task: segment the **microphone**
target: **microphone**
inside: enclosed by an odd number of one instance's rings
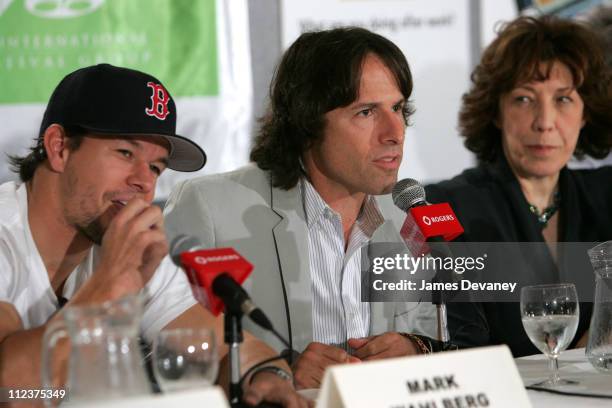
[[[448,203],[436,204],[430,204],[425,200],[426,194],[422,185],[414,179],[407,178],[399,181],[392,189],[392,197],[395,205],[408,214],[401,229],[400,234],[411,252],[416,256],[430,253],[433,258],[453,258],[452,253],[446,242],[454,239],[465,231],[459,222],[454,212]],[[437,338],[443,342],[448,342],[450,338],[448,326],[444,292],[440,290],[432,290],[432,303],[436,305],[437,315]],[[447,282],[450,275],[450,280],[454,281],[456,275],[451,271],[441,268],[433,279],[434,282]],[[431,249],[427,243],[433,243]]]
[[[239,406],[242,394],[240,372],[240,355],[239,348],[243,338],[241,320],[243,314],[249,316],[254,323],[274,334],[285,346],[289,347],[289,343],[275,330],[272,324],[262,311],[252,301],[241,285],[253,270],[253,265],[246,260],[234,248],[225,248],[205,249],[196,238],[185,235],[180,235],[174,238],[170,246],[171,260],[185,271],[189,280],[192,285],[195,297],[202,303],[208,303],[208,307],[214,315],[218,315],[225,305],[226,312],[224,318],[224,338],[229,347],[229,395],[232,406]],[[209,298],[207,302],[200,296],[202,287]]]
[[[221,312],[224,305],[227,310],[235,313],[248,315],[254,322],[266,330],[275,331],[272,324],[260,308],[255,305],[241,285],[253,270],[253,265],[232,248],[226,248],[204,249],[196,238],[185,235],[179,235],[172,242],[170,246],[171,259],[176,265],[184,269],[191,284],[196,287],[204,289],[208,300],[208,307],[215,316]],[[202,302],[200,294],[196,293],[196,298]]]
[[[464,231],[454,212],[448,203],[430,204],[425,200],[426,194],[424,188],[419,182],[413,179],[408,178],[400,181],[393,187],[392,195],[395,205],[408,214],[400,232],[410,249],[415,255],[428,253],[430,250],[426,243],[444,243],[452,240],[461,235]]]

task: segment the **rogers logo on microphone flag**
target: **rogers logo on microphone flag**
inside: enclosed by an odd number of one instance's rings
[[[424,206],[414,207],[410,209],[410,213],[425,238],[437,236],[442,236],[445,241],[451,241],[463,233],[464,230],[452,209],[448,203],[441,203]]]
[[[253,265],[244,258],[233,248],[217,248],[213,249],[205,249],[196,251],[184,252],[180,254],[180,259],[184,269],[191,284],[196,288],[193,289],[201,288],[205,289],[210,304],[204,305],[216,316],[223,310],[224,304],[212,291],[212,284],[215,278],[221,274],[226,273],[232,277],[237,283],[242,284],[248,277],[253,269]],[[198,295],[194,293],[195,297],[199,299]]]

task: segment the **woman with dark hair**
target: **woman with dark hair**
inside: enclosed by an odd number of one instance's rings
[[[465,229],[461,240],[472,242],[544,242],[548,250],[525,264],[536,282],[549,283],[557,279],[566,259],[557,251],[557,242],[595,242],[612,239],[612,168],[606,167],[595,170],[570,170],[566,166],[572,155],[602,158],[608,154],[612,145],[612,103],[610,70],[605,64],[602,48],[596,35],[578,23],[549,17],[539,18],[521,17],[503,27],[498,36],[486,50],[472,75],[472,87],[464,96],[459,118],[459,127],[467,148],[476,154],[480,165],[450,180],[426,187],[429,202],[450,202]],[[457,303],[449,306],[449,323],[452,341],[464,346],[507,343],[515,356],[538,353],[522,329],[518,303]],[[582,307],[577,340],[588,330],[590,308]]]

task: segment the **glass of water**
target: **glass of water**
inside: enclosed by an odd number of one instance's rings
[[[162,391],[167,392],[205,387],[214,384],[218,371],[218,358],[214,333],[208,329],[200,328],[198,329],[176,329],[162,330],[155,339],[153,345],[153,368],[156,379]]]
[[[579,305],[575,286],[571,284],[550,284],[523,287],[521,291],[521,312],[523,326],[532,343],[549,358],[550,379],[534,385],[553,385],[576,384],[576,381],[560,380],[558,372],[558,358],[561,352],[566,349],[573,339],[577,330],[579,318]]]

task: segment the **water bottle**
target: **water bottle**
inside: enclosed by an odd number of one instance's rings
[[[595,272],[595,292],[593,312],[590,325],[588,342],[586,350],[587,357],[591,363],[597,370],[605,373],[612,374],[612,241],[607,241],[596,246],[588,251],[589,257]]]

